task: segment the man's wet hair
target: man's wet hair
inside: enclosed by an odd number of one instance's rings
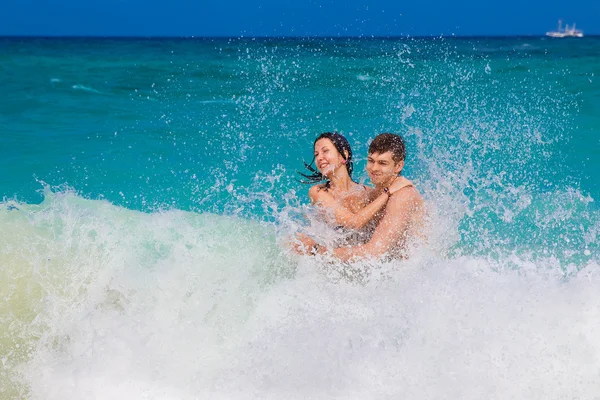
[[[352,151],[349,143],[344,136],[336,132],[326,132],[319,135],[315,140],[313,144],[313,148],[317,141],[324,139],[329,139],[333,144],[336,149],[346,161],[345,165],[348,171],[349,176],[351,177],[353,172]],[[304,166],[311,174],[307,174],[297,171],[305,180],[299,181],[306,184],[313,184],[326,180],[326,177],[319,172],[313,165],[315,158],[314,156],[310,164],[304,162]],[[326,185],[330,184],[326,181]]]
[[[404,141],[400,135],[389,133],[382,133],[374,138],[369,147],[368,153],[371,154],[375,153],[380,154],[385,153],[389,151],[392,153],[392,157],[395,163],[405,160],[406,154],[406,149]]]

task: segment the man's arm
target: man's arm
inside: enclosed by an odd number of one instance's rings
[[[385,193],[382,193],[368,204],[356,212],[352,211],[339,202],[335,200],[331,194],[323,191],[318,194],[318,197],[315,197],[315,202],[318,203],[324,207],[331,209],[336,222],[342,226],[353,229],[361,229],[385,206],[388,201],[389,195]]]
[[[400,191],[393,196],[388,200],[385,214],[372,236],[370,241],[363,245],[333,249],[333,255],[343,261],[347,261],[356,257],[378,257],[388,252],[406,235],[411,221],[411,217],[418,208],[422,206],[422,200],[416,188],[411,187]]]

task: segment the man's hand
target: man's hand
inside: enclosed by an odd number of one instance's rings
[[[317,242],[308,236],[302,233],[298,233],[294,242],[292,246],[292,250],[298,254],[308,254],[312,255],[312,251],[317,243]]]

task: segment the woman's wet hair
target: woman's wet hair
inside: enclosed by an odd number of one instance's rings
[[[346,161],[345,165],[349,175],[351,178],[353,169],[352,154],[351,148],[346,138],[342,135],[336,132],[325,132],[318,136],[313,143],[313,148],[315,143],[322,139],[328,139],[332,142],[336,149]],[[312,184],[321,182],[327,179],[324,175],[319,172],[313,165],[315,160],[315,156],[310,164],[304,162],[304,166],[310,173],[304,173],[297,171],[305,180],[300,180],[301,183]],[[326,185],[330,184],[326,181]]]

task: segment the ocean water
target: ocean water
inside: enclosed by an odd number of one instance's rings
[[[600,387],[600,209],[600,77],[600,38],[554,40],[527,38],[331,39],[86,39],[0,38],[0,399],[307,399],[507,399],[599,399]],[[285,243],[297,229],[308,229],[307,187],[295,180],[304,160],[311,161],[312,142],[320,132],[335,130],[347,135],[356,155],[355,180],[368,183],[364,167],[369,141],[380,132],[399,132],[407,142],[406,176],[415,181],[432,211],[433,231],[428,245],[405,262],[364,262],[346,265],[289,254]]]

